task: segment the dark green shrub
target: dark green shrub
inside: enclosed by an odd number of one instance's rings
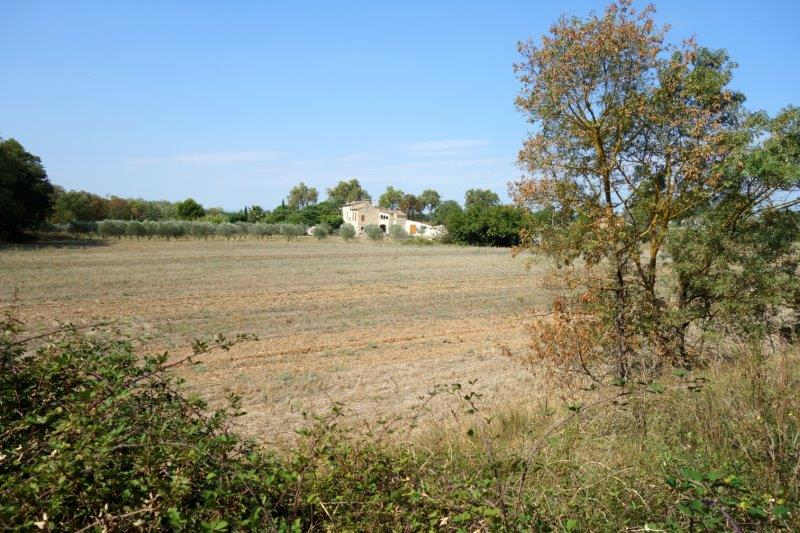
[[[130,342],[67,335],[35,351],[28,351],[17,335],[17,322],[4,321],[0,341],[0,505],[0,529],[60,531],[136,529],[186,531],[266,530],[280,526],[278,516],[286,513],[282,498],[292,475],[273,460],[229,431],[228,424],[239,408],[235,400],[225,409],[209,413],[201,401],[183,396],[179,381],[169,374],[166,355],[142,358],[134,354]],[[205,344],[197,343],[196,352],[203,352]]]
[[[68,223],[68,232],[73,233],[84,235],[89,234],[94,234],[98,233],[98,226],[97,222],[93,221],[72,221]]]

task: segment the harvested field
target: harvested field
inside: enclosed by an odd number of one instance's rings
[[[406,246],[384,243],[298,240],[245,240],[115,241],[96,246],[8,248],[0,251],[1,300],[3,308],[13,307],[31,332],[42,331],[68,321],[79,325],[107,321],[143,341],[147,350],[168,350],[176,356],[187,352],[191,339],[244,332],[258,335],[258,340],[238,344],[230,351],[203,356],[202,363],[182,371],[189,388],[216,404],[230,392],[241,394],[246,415],[239,420],[246,433],[271,443],[286,440],[303,421],[303,411],[323,412],[334,402],[342,402],[349,420],[373,424],[381,419],[397,419],[402,425],[418,414],[420,420],[437,420],[450,408],[432,401],[420,412],[421,397],[437,385],[478,380],[473,387],[491,402],[507,402],[536,392],[535,378],[501,355],[500,345],[520,351],[525,347],[524,316],[550,299],[537,285],[539,268],[524,257],[512,258],[509,250],[450,246]]]

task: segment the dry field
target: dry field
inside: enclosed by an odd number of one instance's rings
[[[535,393],[536,379],[500,353],[502,345],[519,352],[527,344],[523,326],[526,315],[549,300],[537,283],[540,267],[523,257],[512,258],[509,250],[447,246],[418,247],[364,242],[344,243],[336,239],[320,242],[305,238],[291,244],[281,240],[249,240],[115,241],[102,246],[0,249],[0,306],[13,307],[32,333],[69,321],[78,325],[111,320],[116,327],[143,340],[147,350],[169,349],[176,356],[187,352],[191,339],[243,332],[258,335],[258,340],[241,343],[229,351],[204,356],[201,364],[181,371],[191,389],[216,404],[230,392],[241,394],[246,415],[240,419],[244,431],[266,442],[283,442],[303,423],[303,412],[325,412],[333,402],[342,402],[350,422],[375,425],[381,419],[439,421],[450,413],[446,401],[437,407],[438,396],[421,410],[422,398],[438,384],[478,382],[473,386],[489,403],[514,401]]]

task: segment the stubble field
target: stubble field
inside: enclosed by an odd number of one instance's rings
[[[509,250],[450,246],[408,246],[362,242],[345,243],[335,239],[319,242],[304,238],[297,241],[255,240],[108,241],[105,245],[0,249],[0,304],[5,311],[11,307],[32,334],[69,322],[79,325],[107,322],[138,340],[147,351],[168,350],[173,358],[188,353],[192,339],[251,332],[259,339],[240,343],[228,351],[204,355],[200,364],[179,370],[189,389],[217,405],[231,392],[241,395],[246,415],[238,419],[242,431],[267,443],[287,441],[304,422],[303,413],[325,413],[334,402],[341,403],[346,417],[353,425],[374,426],[384,419],[405,428],[416,420],[422,427],[456,415],[447,402],[424,401],[438,385],[461,383],[482,394],[486,404],[516,402],[536,393],[537,379],[503,354],[508,349],[517,354],[526,348],[525,317],[550,300],[538,283],[542,267],[524,256],[513,258]]]

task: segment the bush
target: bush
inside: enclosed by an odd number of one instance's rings
[[[352,224],[346,223],[340,226],[339,231],[340,236],[343,240],[348,241],[354,238],[356,234],[355,228]]]
[[[140,238],[146,235],[145,227],[143,223],[138,221],[131,221],[127,223],[126,231],[126,235],[133,237]]]
[[[330,233],[330,226],[324,223],[321,223],[313,228],[313,236],[319,240],[327,238]]]
[[[104,220],[98,223],[98,231],[101,236],[106,237],[114,237],[121,238],[121,236],[125,234],[126,227],[124,222],[113,220]]]
[[[378,225],[370,224],[364,227],[364,231],[370,240],[377,241],[384,239],[384,232]]]
[[[287,241],[293,240],[294,239],[305,234],[305,227],[301,224],[279,224],[280,234],[286,237]]]
[[[205,239],[210,235],[214,233],[214,228],[211,223],[205,222],[193,221],[191,225],[190,231],[192,236],[197,237],[201,237]]]
[[[403,226],[396,224],[394,224],[389,227],[389,234],[393,240],[398,240],[398,241],[407,239],[409,236]]]
[[[213,343],[195,342],[193,355],[183,360],[136,354],[129,340],[71,332],[49,339],[37,350],[29,349],[16,320],[0,320],[0,530],[99,530],[242,531],[461,530],[616,531],[635,529],[673,531],[702,530],[795,531],[799,528],[797,461],[800,451],[800,396],[800,360],[797,353],[716,369],[716,373],[676,376],[672,382],[656,383],[585,405],[561,405],[551,400],[538,409],[499,410],[486,417],[475,391],[457,384],[434,388],[430,396],[446,393],[456,402],[451,408],[466,427],[441,425],[422,445],[392,444],[369,434],[356,437],[338,421],[338,409],[300,432],[298,445],[276,456],[233,433],[231,423],[240,411],[238,398],[231,397],[228,408],[212,411],[199,399],[189,397],[171,369],[199,358]],[[214,344],[224,350],[234,343],[220,336]],[[643,419],[632,406],[648,405]]]
[[[216,235],[223,236],[227,239],[231,238],[236,234],[237,230],[236,225],[226,222],[216,225],[215,231]]]
[[[148,239],[152,239],[152,237],[159,235],[159,223],[151,220],[143,221],[144,230],[146,235]]]
[[[17,324],[10,320],[3,325],[0,341],[0,473],[0,530],[133,530],[144,524],[155,530],[216,531],[235,529],[270,529],[278,526],[281,501],[275,497],[289,480],[288,473],[250,444],[230,433],[228,425],[239,405],[234,401],[229,408],[206,414],[206,404],[182,395],[179,381],[167,372],[166,356],[138,357],[129,342],[68,335],[34,352],[27,352],[16,336]]]
[[[97,222],[93,221],[72,221],[68,223],[68,232],[73,233],[84,235],[89,234],[94,234],[98,233],[98,226]]]

